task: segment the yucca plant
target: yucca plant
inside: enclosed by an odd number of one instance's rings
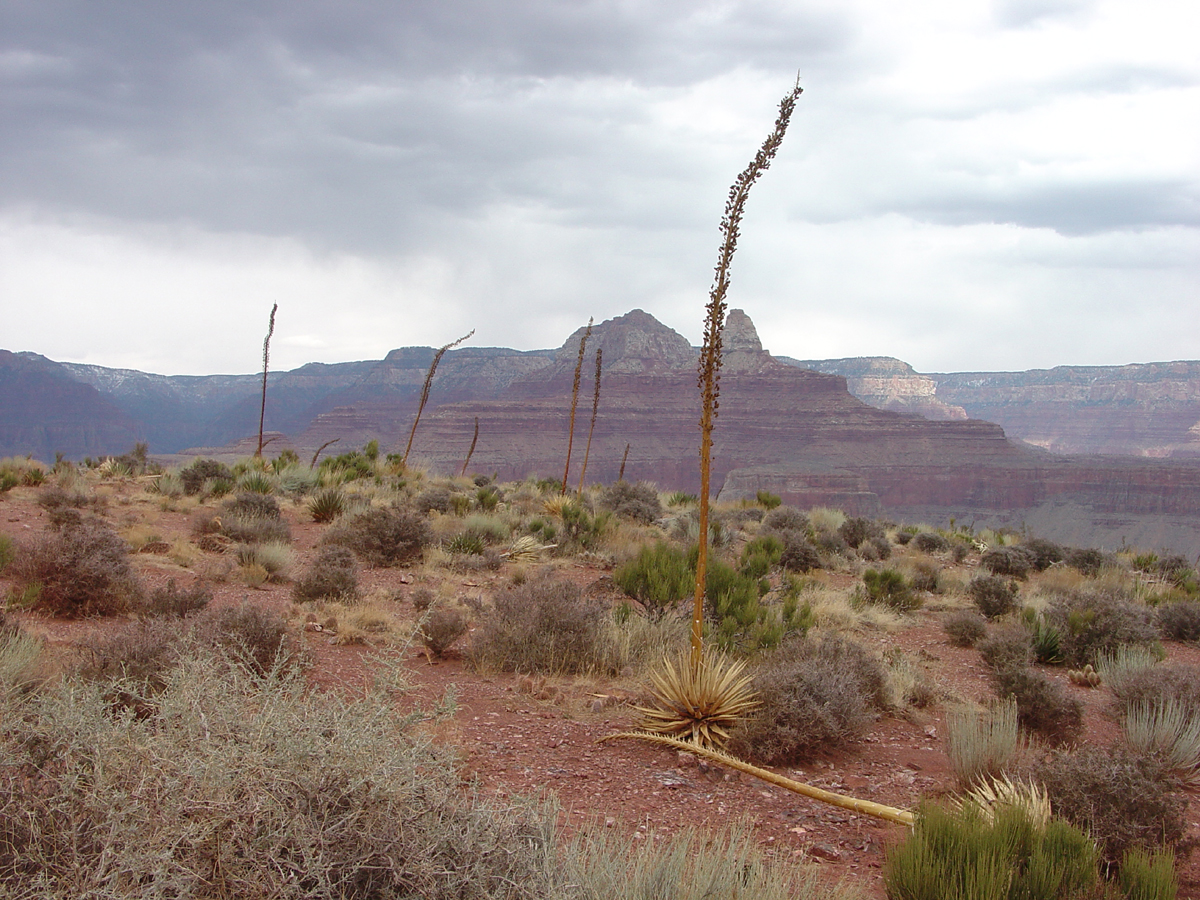
[[[675,659],[666,658],[659,669],[650,673],[654,706],[637,708],[642,715],[641,727],[648,732],[666,735],[695,743],[708,748],[724,747],[736,723],[759,706],[752,685],[752,677],[744,672],[745,662],[708,651],[702,655],[698,665],[687,655],[681,655]]]
[[[570,409],[569,422],[568,444],[564,474],[562,481],[560,493],[565,495],[568,480],[570,461],[572,452],[574,428],[581,374],[586,344],[591,334],[593,319],[590,317],[585,331],[580,340],[577,363],[574,374],[572,397]]]
[[[403,457],[401,461],[401,467],[406,466],[413,442],[418,423],[429,397],[433,378],[439,364],[445,353],[469,339],[475,332],[473,328],[468,334],[440,348],[435,354],[425,380],[414,420]]]
[[[243,492],[266,495],[274,492],[275,484],[271,477],[264,472],[252,470],[241,475],[237,482],[237,489]]]
[[[346,509],[346,497],[343,491],[335,487],[329,487],[321,490],[313,496],[308,505],[309,514],[313,521],[319,523],[328,523],[343,515]]]
[[[1048,794],[1042,786],[1033,781],[1018,780],[1014,782],[1005,775],[998,778],[985,778],[978,781],[973,788],[966,793],[959,805],[975,804],[989,821],[993,819],[997,809],[1006,806],[1022,810],[1035,827],[1042,828],[1051,821],[1052,807]]]

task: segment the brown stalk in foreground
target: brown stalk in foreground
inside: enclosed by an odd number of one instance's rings
[[[434,375],[442,357],[446,352],[464,342],[473,335],[475,330],[473,328],[469,333],[453,342],[442,347],[435,354],[425,380],[416,415],[410,433],[403,458],[400,466],[406,466],[408,457],[410,453],[418,423],[429,396]]]
[[[584,354],[587,341],[591,333],[593,320],[591,316],[580,342],[577,363],[575,370],[571,405],[570,410],[568,445],[562,487],[560,494],[565,496],[568,480],[570,460],[572,452],[574,427]]]
[[[596,348],[595,381],[591,420],[579,484],[579,494],[583,495],[584,483],[597,416],[602,368],[602,348]]]
[[[703,343],[698,366],[698,383],[702,399],[700,463],[701,471],[699,505],[699,542],[691,637],[691,663],[694,669],[701,664],[703,614],[706,584],[711,468],[712,433],[719,405],[719,385],[729,272],[736,246],[745,204],[750,188],[767,169],[781,145],[797,100],[802,91],[798,83],[781,101],[775,125],[754,158],[731,187],[720,228],[724,236],[708,304]]]
[[[275,327],[275,320],[278,304],[274,302],[269,319],[269,328],[263,344],[263,369],[261,398],[260,419],[257,448],[254,455],[257,459],[261,457],[264,444],[263,439],[265,416],[265,405],[267,388],[270,341]]]
[[[470,460],[475,450],[479,434],[479,418],[475,416],[474,423],[474,431],[473,438],[464,462],[460,475],[465,476]]]

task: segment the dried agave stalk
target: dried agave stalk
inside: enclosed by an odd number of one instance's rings
[[[579,494],[583,495],[584,483],[597,416],[602,368],[602,348],[597,348],[595,362],[595,382],[591,420],[579,484]]]
[[[269,328],[263,344],[263,370],[261,396],[260,419],[258,434],[258,442],[255,457],[261,457],[264,444],[263,438],[265,419],[265,405],[267,389],[270,341],[275,327],[275,320],[278,304],[274,302],[269,319]]]
[[[425,380],[416,415],[410,433],[401,465],[405,467],[411,449],[419,420],[429,397],[433,378],[441,359],[447,351],[461,344],[473,336],[476,329],[472,329],[469,333],[451,343],[440,348],[435,354]]]
[[[630,444],[627,443],[622,459],[619,470],[618,481],[624,480],[624,476],[628,454],[630,449]]]
[[[703,344],[698,365],[698,383],[702,400],[700,461],[701,465],[701,487],[699,501],[699,550],[692,622],[692,666],[699,666],[702,645],[703,609],[706,583],[712,432],[719,405],[719,383],[730,265],[735,251],[746,200],[751,187],[767,169],[781,145],[797,100],[802,91],[798,82],[782,100],[774,127],[753,159],[731,187],[720,228],[724,236],[708,304]]]
[[[470,460],[475,450],[479,433],[479,418],[475,416],[474,423],[474,434],[460,474],[465,476]]]
[[[565,496],[568,480],[569,468],[572,451],[574,427],[585,347],[592,330],[593,318],[590,318],[580,342],[577,363],[575,370],[571,405],[570,410],[568,445],[561,494]]]

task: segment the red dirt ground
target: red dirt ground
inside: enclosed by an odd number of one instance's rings
[[[434,727],[440,740],[459,749],[465,773],[498,795],[552,792],[558,799],[568,831],[586,824],[614,829],[642,840],[655,840],[693,826],[707,830],[743,820],[751,826],[761,847],[771,856],[818,864],[834,879],[845,878],[864,890],[868,898],[884,898],[881,871],[885,846],[901,837],[903,827],[825,805],[738,773],[725,771],[659,746],[628,740],[597,743],[600,737],[633,727],[636,685],[611,685],[585,680],[553,680],[546,684],[508,675],[481,677],[455,658],[434,662],[412,649],[409,669],[415,699],[429,707],[453,687],[458,710]],[[840,793],[906,809],[925,796],[948,792],[954,784],[943,746],[945,706],[938,703],[907,718],[881,717],[861,742],[780,772],[800,781]],[[940,693],[983,700],[992,695],[979,653],[948,644],[936,612],[918,611],[903,632],[858,634],[855,638],[881,651],[897,646],[918,663]],[[372,677],[368,659],[376,648],[340,645],[323,632],[305,629],[303,639],[313,655],[312,682],[323,689],[357,691]],[[133,524],[150,508],[165,539],[189,535],[191,511],[162,511],[131,486],[114,494],[105,515],[117,527]],[[14,489],[0,503],[0,532],[26,542],[45,530],[45,516],[30,489]],[[26,630],[44,637],[53,652],[65,655],[84,635],[120,626],[119,620],[67,621],[22,613]],[[1046,669],[1086,704],[1087,741],[1106,745],[1118,737],[1117,727],[1103,715],[1106,692],[1071,686],[1061,670]],[[216,605],[253,601],[293,616],[289,587],[276,585],[257,591],[231,580],[213,585]],[[407,597],[420,583],[420,574],[402,570],[365,571],[363,589],[387,588],[408,611]],[[154,555],[138,554],[140,576],[151,587],[175,578],[184,586],[195,576]],[[287,511],[299,560],[305,559],[324,530]],[[1200,853],[1180,863],[1180,898],[1200,898]],[[503,572],[453,575],[464,593],[482,595],[506,577]],[[564,572],[585,585],[609,574],[601,568],[578,565]],[[1200,666],[1199,649],[1170,643],[1169,657]],[[1193,794],[1188,808],[1193,837],[1200,837],[1200,805]],[[0,577],[0,597],[9,585]]]

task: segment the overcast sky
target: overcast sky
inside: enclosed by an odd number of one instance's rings
[[[926,372],[1200,359],[1200,5],[1193,0],[791,0],[787,2],[630,2],[626,0],[395,0],[388,2],[85,0],[1,0],[0,10],[0,347],[59,359],[172,374],[256,371],[271,304],[279,302],[272,368],[382,357],[392,347],[445,344],[474,328],[473,346],[555,347],[592,315],[598,322],[639,307],[699,344],[726,191],[772,126],[778,102],[799,74],[804,90],[778,160],[750,195],[728,301],[752,317],[768,350],[798,358],[893,355]]]

